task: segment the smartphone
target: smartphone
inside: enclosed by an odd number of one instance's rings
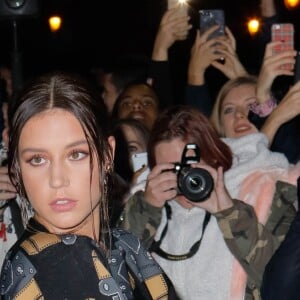
[[[209,39],[225,35],[225,17],[224,10],[220,9],[216,9],[212,10],[199,10],[199,25],[200,33],[202,34],[210,28],[215,25],[219,25],[219,29],[218,27],[208,38]]]
[[[147,152],[142,152],[144,153],[140,153],[134,154],[131,156],[133,168],[134,172],[135,172],[143,167],[143,166],[148,165],[148,159]],[[136,182],[137,184],[141,182],[146,180],[148,175],[150,171],[148,167],[145,171],[136,178]]]
[[[297,52],[295,67],[294,72],[294,84],[298,82],[299,80],[300,82],[300,52]]]
[[[187,16],[188,14],[188,6],[186,2],[186,0],[168,0],[168,9],[176,8],[177,12],[176,11],[176,16]]]
[[[143,167],[143,166],[148,165],[148,159],[147,152],[143,152],[141,153],[137,153],[132,155],[131,157],[132,161],[133,171],[135,172]]]
[[[280,41],[281,43],[273,48],[273,54],[280,53],[289,50],[293,50],[294,48],[294,25],[290,23],[282,23],[280,24],[273,24],[271,28],[271,31],[272,41]],[[287,70],[292,70],[293,68],[293,64],[284,64],[279,68]]]

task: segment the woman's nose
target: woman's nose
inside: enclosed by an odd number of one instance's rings
[[[240,118],[247,118],[248,112],[246,113],[244,109],[241,109],[237,108],[236,111],[236,116]]]
[[[140,100],[136,99],[133,103],[133,110],[138,110],[142,109],[142,104]]]
[[[66,186],[70,183],[67,175],[68,173],[65,168],[66,168],[63,164],[59,163],[53,163],[50,168],[50,174],[49,183],[52,188],[58,188]]]

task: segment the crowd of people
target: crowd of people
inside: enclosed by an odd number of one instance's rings
[[[122,65],[106,70],[97,82],[76,73],[57,70],[28,79],[21,90],[14,94],[9,69],[1,67],[2,137],[0,153],[0,294],[3,299],[176,299],[252,300],[299,299],[299,264],[300,138],[299,113],[300,81],[278,91],[273,82],[280,77],[294,77],[294,71],[281,68],[282,64],[295,65],[297,50],[291,50],[275,54],[271,50],[279,43],[270,41],[270,25],[280,20],[273,0],[260,0],[260,8],[264,23],[262,45],[264,52],[258,73],[252,74],[239,59],[235,37],[227,26],[223,36],[211,37],[218,24],[205,32],[195,31],[195,39],[190,51],[184,97],[181,104],[175,104],[170,71],[169,50],[177,42],[186,39],[192,28],[188,15],[177,15],[176,8],[169,9],[163,15],[154,41],[152,55],[147,65]],[[210,93],[206,71],[212,69],[226,77],[226,81],[214,96]]]

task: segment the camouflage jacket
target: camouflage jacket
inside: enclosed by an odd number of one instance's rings
[[[255,299],[260,299],[260,287],[265,266],[286,235],[292,221],[296,215],[296,211],[293,204],[297,198],[297,187],[287,183],[278,181],[276,185],[276,189],[268,220],[265,226],[258,222],[253,207],[239,200],[234,200],[234,205],[230,208],[215,214],[217,220],[224,237],[226,243],[231,252],[241,264],[248,275],[248,279],[245,300]],[[119,226],[131,231],[139,237],[147,249],[151,245],[158,227],[161,221],[162,209],[149,205],[144,199],[144,193],[141,190],[131,197],[127,203],[119,221]]]

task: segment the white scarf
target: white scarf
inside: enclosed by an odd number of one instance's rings
[[[270,151],[268,147],[268,139],[263,133],[254,133],[238,138],[224,138],[223,141],[231,148],[233,155],[233,162],[232,166],[224,175],[226,186],[232,198],[237,198],[240,188],[241,183],[243,183],[244,179],[253,172],[261,170],[265,173],[275,173],[284,180],[285,176],[284,175],[290,166],[286,157],[280,153]]]
[[[276,182],[279,180],[295,184],[297,179],[300,174],[300,164],[295,166],[290,164],[284,155],[279,153],[273,152],[268,149],[268,141],[265,135],[261,133],[255,133],[236,139],[227,138],[223,139],[226,144],[229,145],[233,153],[233,164],[230,170],[227,171],[224,176],[226,186],[231,197],[241,200],[248,204],[252,205],[256,213],[259,222],[265,225],[271,211],[270,209],[272,204],[274,195],[276,188]],[[237,260],[235,259],[233,263],[233,277],[231,278],[232,286],[232,300],[243,299],[247,279],[247,275]]]

